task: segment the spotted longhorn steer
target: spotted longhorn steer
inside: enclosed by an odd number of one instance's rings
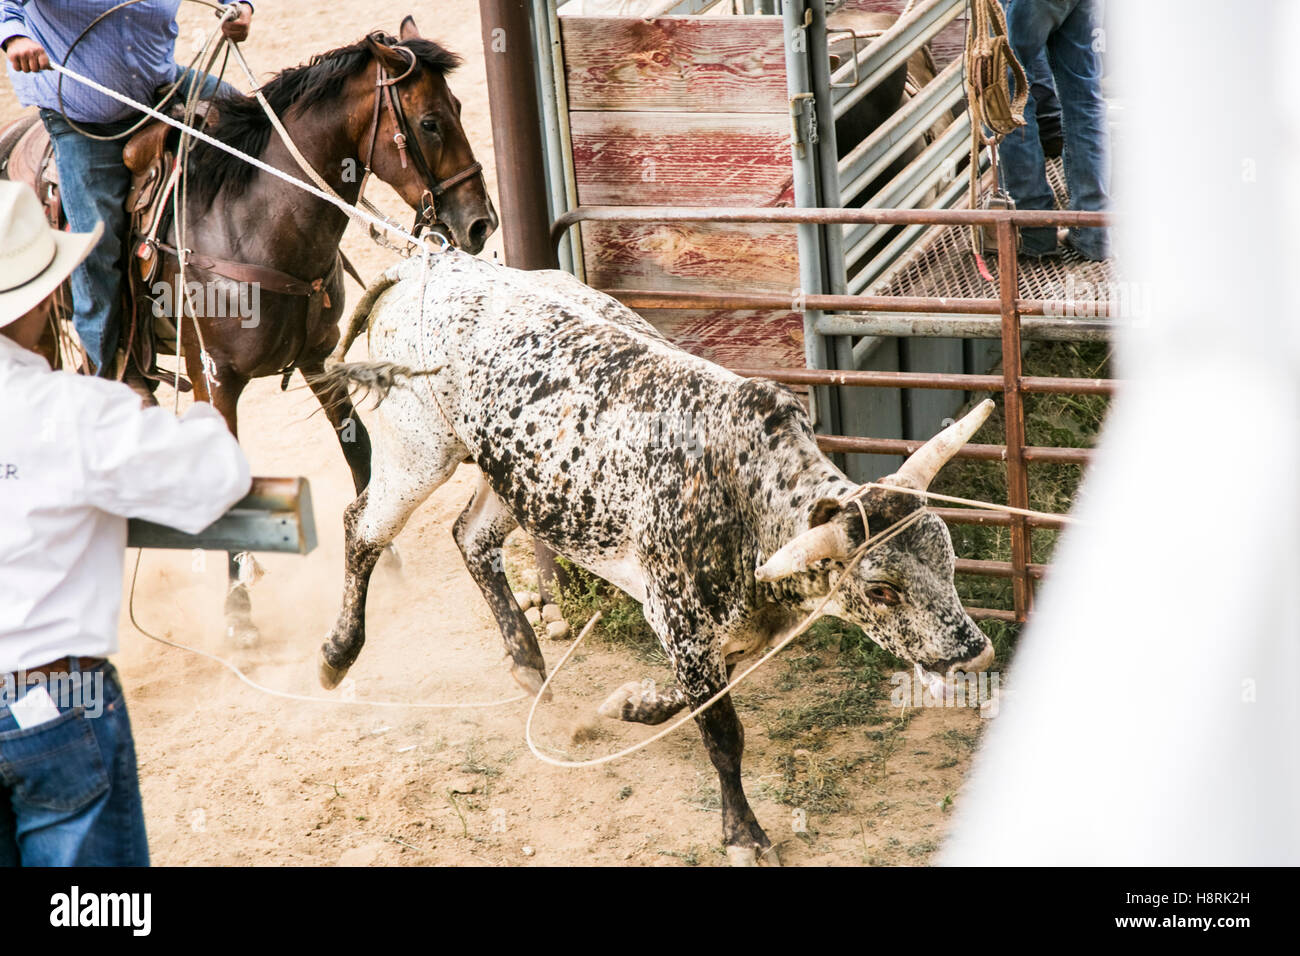
[[[867,534],[857,503],[844,503],[857,488],[819,451],[805,410],[792,392],[764,380],[748,380],[675,347],[638,315],[563,272],[519,272],[448,251],[435,257],[423,280],[416,260],[391,268],[360,304],[348,340],[369,321],[370,363],[337,366],[332,374],[354,381],[382,379],[397,366],[422,374],[402,375],[374,414],[372,478],[368,487],[346,510],[346,589],[340,616],[322,650],[320,677],[325,687],[335,687],[362,650],[367,585],[376,561],[413,512],[462,462],[473,461],[482,472],[479,487],[452,529],[467,566],[499,623],[517,681],[535,693],[546,671],[533,628],[513,598],[500,558],[503,540],[518,524],[563,556],[635,597],[671,661],[677,685],[659,690],[634,682],[619,688],[600,709],[604,715],[653,725],[716,694],[740,658],[752,658],[817,604]],[[824,611],[857,624],[882,646],[937,678],[985,668],[993,657],[990,642],[965,613],[953,586],[954,554],[944,522],[929,512],[864,557]],[[696,718],[709,755],[720,776],[725,844],[733,863],[775,856],[742,791],[742,727],[728,694]],[[889,482],[920,490],[988,415],[988,402],[919,450]],[[872,534],[925,506],[918,495],[874,487],[860,498]]]

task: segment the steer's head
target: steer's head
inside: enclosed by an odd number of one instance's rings
[[[938,471],[979,428],[992,410],[992,401],[986,401],[921,448],[895,473],[868,489],[853,500],[824,499],[813,507],[809,529],[784,545],[755,571],[759,581],[774,581],[806,575],[798,591],[823,597],[831,584],[850,567],[849,576],[826,607],[826,612],[857,624],[882,647],[920,667],[931,690],[958,671],[983,671],[993,660],[992,645],[963,609],[953,583],[955,556],[947,527],[939,517],[925,510],[923,497],[913,492],[925,490]],[[869,535],[882,539],[852,564]]]

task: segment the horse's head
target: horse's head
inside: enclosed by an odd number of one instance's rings
[[[459,58],[430,41],[420,38],[413,19],[408,16],[401,25],[400,40],[374,33],[366,38],[366,46],[393,82],[387,91],[378,85],[373,92],[378,99],[366,121],[360,155],[369,162],[372,173],[392,186],[413,209],[426,212],[426,221],[436,220],[435,227],[468,253],[478,253],[500,223],[460,119],[461,104],[448,87],[445,76],[459,63]],[[404,137],[405,150],[397,147]]]

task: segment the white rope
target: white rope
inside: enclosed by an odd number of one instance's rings
[[[866,490],[879,489],[891,492],[900,492],[919,497],[960,504],[1026,517],[1044,518],[1071,524],[1080,524],[1079,520],[1068,514],[1040,511],[949,495],[897,485],[870,482],[862,484],[854,494],[855,498]]]
[[[109,88],[65,66],[51,61],[52,69],[107,96],[144,113],[208,144],[238,158],[260,170],[291,184],[338,208],[350,218],[395,234],[414,246],[430,250],[426,237],[418,237],[387,220],[363,211],[345,201],[233,147],[204,132],[172,118],[147,105]],[[441,242],[441,252],[452,246],[440,233],[434,233]]]
[[[927,512],[919,508],[864,543],[815,608],[806,615],[802,621],[767,652],[740,674],[729,681],[716,693],[706,701],[662,730],[649,737],[613,754],[582,761],[561,760],[540,752],[532,737],[532,725],[537,706],[549,685],[600,617],[599,612],[587,622],[579,636],[546,680],[532,702],[525,728],[525,739],[530,750],[537,759],[553,766],[568,768],[589,767],[611,762],[633,754],[671,733],[710,707],[809,628],[822,616],[825,608],[838,593],[865,554],[908,528]]]
[[[138,549],[133,571],[128,608],[131,623],[141,634],[158,643],[203,657],[222,665],[249,687],[274,697],[301,702],[350,706],[365,706],[386,708],[433,709],[441,710],[458,709],[487,709],[514,703],[527,699],[527,694],[518,694],[512,697],[489,702],[453,703],[435,703],[376,700],[348,700],[341,697],[333,698],[298,694],[267,687],[252,679],[233,663],[217,655],[155,635],[144,629],[136,620],[134,608],[135,589],[143,549]]]

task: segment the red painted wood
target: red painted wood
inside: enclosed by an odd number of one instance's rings
[[[798,286],[797,242],[795,228],[764,225],[585,223],[582,227],[587,281],[599,288],[679,291],[760,291],[790,293]]]
[[[691,205],[791,205],[793,200],[789,116],[760,114],[622,112],[583,112],[570,113],[574,165],[580,204]]]
[[[679,347],[723,366],[774,367],[802,368],[805,364],[802,316],[798,313],[671,310],[645,310],[640,313]]]
[[[570,110],[672,111],[778,113],[786,111],[787,96],[781,19],[774,17],[667,17],[650,20],[628,17],[563,17],[561,24]]]

